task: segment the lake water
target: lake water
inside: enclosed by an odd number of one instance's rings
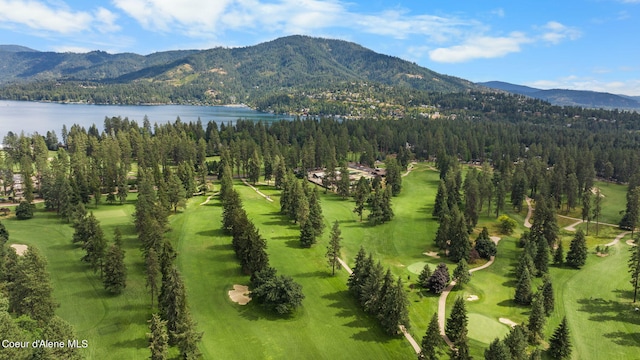
[[[36,132],[44,136],[47,131],[54,130],[60,140],[62,125],[66,124],[68,130],[74,123],[88,128],[94,123],[102,132],[105,117],[119,116],[131,120],[135,120],[141,127],[146,114],[151,124],[158,123],[174,122],[179,115],[182,122],[196,122],[199,116],[204,126],[210,121],[225,123],[234,122],[238,119],[244,119],[269,122],[284,119],[291,120],[291,116],[281,115],[275,115],[256,111],[247,107],[225,106],[156,105],[133,106],[105,105],[68,104],[12,101],[0,101],[0,142],[9,131],[19,134],[23,130],[27,135]]]

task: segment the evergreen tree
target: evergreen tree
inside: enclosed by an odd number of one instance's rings
[[[557,327],[549,341],[549,347],[548,352],[550,356],[554,359],[568,359],[571,355],[571,345],[569,333],[569,329],[567,324],[566,315],[562,320],[558,327]]]
[[[508,349],[511,355],[511,360],[528,360],[527,353],[526,354],[527,345],[526,332],[524,327],[520,325],[516,325],[511,329],[504,342]]]
[[[106,290],[111,293],[117,294],[121,293],[126,286],[127,269],[124,260],[125,253],[122,248],[120,228],[116,228],[114,232],[114,243],[110,248],[105,256],[103,284]]]
[[[546,320],[545,317],[544,301],[544,297],[537,293],[533,302],[532,309],[529,318],[528,325],[529,339],[531,344],[537,344],[543,339],[544,335],[544,328]]]
[[[450,281],[450,277],[449,272],[447,267],[445,263],[440,263],[436,268],[434,272],[428,281],[428,287],[430,291],[436,294],[440,294],[446,288]]]
[[[458,263],[456,268],[454,270],[453,274],[453,278],[456,282],[456,285],[462,286],[470,281],[471,273],[469,272],[469,268],[467,263],[465,259],[461,259]]]
[[[394,216],[394,213],[391,204],[392,192],[390,187],[385,187],[382,196],[381,208],[382,212],[382,222],[386,222],[392,220]]]
[[[593,207],[592,211],[593,217],[596,221],[596,236],[598,235],[599,231],[599,220],[602,210],[602,196],[599,188],[596,188],[596,191],[594,195]]]
[[[162,268],[169,266],[169,269],[162,270],[163,274],[161,288],[158,300],[159,313],[162,319],[167,322],[167,328],[169,335],[169,344],[176,345],[177,341],[176,335],[178,330],[178,326],[181,321],[185,311],[186,306],[185,291],[184,284],[178,270],[172,265],[165,264]]]
[[[507,346],[497,337],[484,352],[484,356],[485,360],[511,360],[511,355]]]
[[[174,335],[176,339],[176,344],[179,350],[181,358],[185,360],[200,359],[201,354],[198,348],[198,343],[202,340],[203,333],[196,331],[197,324],[193,320],[187,307],[179,323],[178,322],[177,330]]]
[[[467,334],[466,330],[460,337],[460,339],[454,344],[455,348],[451,352],[451,359],[460,360],[472,360],[469,347]]]
[[[41,325],[47,324],[54,315],[55,309],[58,305],[53,298],[53,288],[50,282],[49,274],[46,269],[47,264],[46,260],[41,254],[37,248],[30,246],[24,254],[17,259],[17,263],[11,272],[12,276],[12,281],[8,284],[9,306],[9,311],[18,315],[27,315]]]
[[[252,299],[265,306],[268,310],[277,312],[279,314],[288,314],[294,311],[297,307],[301,306],[303,300],[305,296],[302,292],[302,287],[290,277],[281,275],[277,277],[276,272],[273,268],[266,268],[255,273],[252,277]]]
[[[475,241],[474,247],[480,257],[489,260],[493,256],[497,255],[497,247],[495,243],[490,239],[487,228],[483,226],[482,232],[478,236],[478,237]]]
[[[149,344],[148,348],[151,350],[151,360],[164,360],[168,359],[168,340],[167,327],[166,329],[167,322],[161,319],[161,318],[158,314],[154,313],[149,321],[150,333],[146,333]]]
[[[587,249],[585,235],[580,228],[576,233],[570,244],[570,248],[566,256],[566,263],[571,266],[578,269],[582,267],[586,262],[587,255],[588,251]]]
[[[63,342],[66,346],[68,339],[76,339],[78,338],[73,327],[68,322],[57,316],[53,316],[42,330],[41,337],[50,341]],[[35,349],[32,358],[35,359],[53,359],[76,360],[84,359],[79,349],[74,347],[65,346],[63,347],[39,347]],[[4,348],[3,352],[7,350]]]
[[[434,313],[428,326],[425,334],[423,338],[422,337],[420,358],[427,360],[437,360],[437,352],[438,348],[442,345],[442,338],[440,334],[439,326],[438,321],[438,314]]]
[[[459,262],[461,259],[468,260],[471,246],[464,216],[457,208],[454,208],[452,215],[452,221],[449,233],[450,244],[449,257],[454,262]]]
[[[529,271],[528,267],[525,266],[524,265],[520,271],[518,280],[516,285],[516,289],[514,297],[514,302],[521,305],[528,305],[531,303],[532,295],[531,284],[531,280]]]
[[[543,297],[543,301],[545,313],[547,317],[553,313],[555,305],[554,294],[552,282],[550,276],[546,274],[543,279],[543,284],[539,288],[539,293]]]
[[[590,189],[587,189],[587,190],[583,192],[582,199],[582,209],[581,213],[583,222],[584,221],[586,221],[587,225],[586,226],[586,233],[588,236],[589,223],[591,219],[591,193]]]
[[[305,221],[302,226],[299,239],[302,247],[308,248],[312,246],[312,245],[316,243],[316,237],[315,232],[311,223],[311,221]]]
[[[538,277],[543,275],[547,273],[548,271],[549,256],[550,256],[548,243],[543,237],[537,238],[537,248],[536,255],[534,260],[534,264],[536,268]]]
[[[441,217],[439,222],[439,226],[437,230],[435,238],[435,242],[439,249],[445,250],[445,253],[449,251],[450,239],[449,237],[451,232],[450,228],[452,227],[452,220],[450,214],[446,214]]]
[[[352,270],[352,274],[350,274],[347,284],[350,291],[352,291],[358,299],[360,296],[360,289],[363,283],[367,273],[366,274],[367,269],[364,269],[367,256],[363,247],[360,248],[355,258],[355,265]]]
[[[445,213],[444,209],[448,209],[447,202],[447,193],[448,193],[445,181],[441,178],[439,185],[436,196],[433,210],[432,215],[435,217],[440,219]]]
[[[447,319],[445,327],[445,333],[452,342],[457,345],[460,340],[464,337],[466,337],[467,331],[468,320],[465,302],[462,297],[457,297],[456,299],[449,318]]]
[[[317,187],[314,187],[309,198],[309,212],[308,221],[310,221],[316,237],[319,237],[323,235],[325,225],[324,218],[322,213],[322,209],[318,192]]]
[[[392,284],[388,287],[387,291],[382,294],[380,311],[377,315],[386,333],[390,335],[394,335],[398,333],[400,324],[401,325],[408,329],[410,326],[408,316],[408,306],[409,304],[406,293],[403,286],[402,280],[399,276],[395,285]]]
[[[154,300],[158,292],[158,283],[160,275],[160,264],[157,252],[156,252],[155,248],[151,248],[145,255],[145,285],[149,288],[150,292],[151,300],[151,309],[154,305]]]
[[[82,259],[82,260],[89,263],[95,272],[100,271],[100,275],[102,278],[102,271],[106,250],[106,241],[99,222],[91,212],[87,218],[86,227],[86,236],[84,240],[83,247],[87,254]]]
[[[359,300],[365,312],[378,315],[377,314],[381,312],[383,307],[383,295],[387,294],[393,284],[393,279],[390,271],[388,270],[383,276],[384,270],[379,260],[375,265],[368,265],[373,263],[373,258],[371,253],[367,259],[367,265],[370,269],[360,289],[360,293],[361,295]]]
[[[562,242],[560,239],[557,244],[557,248],[554,252],[553,263],[558,266],[562,266],[564,262],[564,252]]]
[[[386,186],[391,187],[392,195],[397,197],[400,193],[402,188],[402,177],[401,173],[402,169],[398,162],[396,158],[391,157],[387,157],[385,160],[386,177],[385,175]]]
[[[477,224],[479,216],[479,206],[480,200],[479,185],[477,179],[477,171],[474,167],[467,175],[465,179],[463,184],[465,204],[464,207],[464,215],[467,222],[467,226],[471,228],[475,227]]]
[[[171,168],[166,168],[165,170],[168,174],[168,180],[166,184],[166,188],[167,190],[166,194],[168,203],[175,213],[177,213],[177,207],[184,207],[186,204],[185,200],[187,196],[186,195],[186,191],[177,175],[169,170]]]
[[[339,258],[341,247],[341,241],[342,239],[338,221],[336,220],[333,225],[330,236],[329,245],[327,246],[327,250],[326,255],[328,259],[329,266],[333,267],[332,268],[332,275],[335,275],[335,268],[340,266]]]
[[[350,183],[349,172],[346,161],[345,163],[344,161],[340,168],[340,178],[337,182],[337,191],[338,195],[344,199],[348,197],[350,192]]]
[[[640,244],[636,243],[636,246],[630,247],[631,255],[628,264],[629,269],[628,271],[631,276],[631,282],[633,289],[633,302],[635,303],[637,299],[637,294],[640,287]]]
[[[430,268],[429,264],[425,264],[418,278],[418,284],[423,288],[428,288],[429,284],[429,279],[432,275],[432,272]]]
[[[363,211],[371,193],[371,187],[368,179],[361,177],[358,182],[354,193],[354,197],[356,205],[353,211],[359,215],[361,223],[362,221]]]

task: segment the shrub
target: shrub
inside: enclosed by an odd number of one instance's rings
[[[500,230],[502,234],[510,235],[514,230],[517,225],[516,221],[508,216],[506,215],[502,215],[498,218],[499,226]]]
[[[33,217],[34,213],[33,206],[29,203],[25,201],[22,201],[15,210],[17,219],[22,220],[30,219]]]

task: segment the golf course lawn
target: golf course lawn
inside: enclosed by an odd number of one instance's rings
[[[243,273],[231,247],[231,237],[220,231],[222,208],[217,196],[201,206],[211,193],[190,199],[185,209],[170,217],[171,231],[166,234],[178,251],[177,264],[185,281],[190,309],[203,335],[200,347],[205,359],[294,359],[414,359],[416,354],[403,336],[385,336],[376,319],[364,313],[346,288],[347,273],[339,268],[333,277],[325,256],[331,224],[337,220],[342,231],[342,259],[353,267],[355,256],[361,246],[403,280],[409,301],[410,332],[419,343],[433,314],[437,312],[438,297],[416,287],[418,275],[426,263],[433,269],[440,262],[446,263],[452,273],[455,265],[445,258],[436,259],[423,253],[437,250],[433,243],[438,224],[431,214],[439,177],[427,164],[417,164],[411,174],[403,178],[403,192],[392,200],[395,217],[391,222],[373,227],[353,212],[354,201],[320,190],[326,229],[316,245],[309,249],[299,247],[299,227],[279,213],[280,190],[262,183],[256,187],[274,201],[269,201],[238,181],[234,184],[243,201],[244,208],[267,242],[271,266],[301,284],[306,297],[301,308],[289,317],[274,316],[252,302],[240,306],[227,296],[234,285],[249,285],[249,276]],[[80,260],[84,252],[79,246],[71,243],[73,229],[52,213],[43,211],[40,204],[33,219],[21,222],[12,217],[1,220],[10,232],[10,243],[37,246],[47,258],[56,300],[61,304],[56,313],[74,325],[79,339],[88,339],[89,347],[82,352],[90,359],[135,359],[149,357],[146,335],[151,312],[149,293],[145,286],[143,264],[132,216],[136,195],[131,193],[126,205],[89,206],[101,223],[106,238],[111,241],[116,225],[122,230],[128,273],[127,287],[121,295],[111,296],[104,291],[99,276]],[[594,246],[609,243],[623,231],[602,225],[597,238],[593,221],[589,227],[587,264],[580,270],[550,266],[556,300],[555,310],[547,320],[545,331],[547,340],[564,315],[568,319],[573,347],[572,359],[635,359],[640,343],[640,314],[631,303],[631,288],[627,271],[629,235],[611,249],[607,257],[594,255]],[[447,299],[447,316],[457,296],[477,295],[477,300],[468,301],[470,352],[476,358],[482,358],[484,350],[495,337],[504,337],[510,327],[498,321],[503,317],[519,324],[527,321],[531,308],[517,305],[512,301],[516,281],[513,270],[523,250],[515,246],[522,232],[526,208],[515,214],[507,204],[506,213],[520,224],[511,237],[498,234],[495,218],[484,211],[472,240],[482,226],[487,226],[491,235],[501,237],[496,259],[490,267],[473,273],[470,284],[453,290]],[[604,195],[602,222],[616,223],[620,219],[626,188],[619,185],[597,182]],[[561,236],[566,254],[574,232],[562,230]],[[541,281],[537,278],[533,282],[534,290]],[[562,227],[576,222],[566,220]],[[586,223],[576,226],[585,230]],[[446,358],[444,346],[440,353]]]

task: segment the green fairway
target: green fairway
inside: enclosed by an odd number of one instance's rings
[[[178,243],[179,266],[183,273],[193,314],[204,334],[201,348],[205,358],[311,358],[325,359],[346,358],[387,358],[391,359],[412,357],[412,350],[404,338],[386,336],[375,321],[361,311],[357,303],[346,290],[347,274],[341,270],[332,278],[324,256],[324,243],[310,249],[303,249],[298,246],[299,229],[278,214],[279,204],[269,202],[249,188],[238,183],[236,187],[244,200],[244,207],[267,241],[271,264],[282,274],[291,276],[302,285],[306,298],[301,309],[292,316],[282,318],[268,313],[252,302],[244,306],[233,303],[227,293],[236,284],[248,285],[249,277],[241,273],[239,264],[230,246],[231,238],[220,231],[221,207],[217,198],[206,205],[200,206],[201,198],[191,201],[187,210],[182,214],[173,218],[171,237]]]
[[[482,314],[474,313],[468,313],[468,319],[469,337],[485,343],[490,343],[496,338],[502,338],[508,334],[509,330],[509,326],[500,323],[497,319],[491,318]]]
[[[447,258],[436,259],[423,253],[437,250],[433,242],[438,225],[431,215],[439,175],[425,164],[417,164],[414,171],[403,179],[403,192],[392,200],[395,217],[391,222],[373,227],[363,221],[353,212],[354,202],[320,190],[326,232],[311,249],[299,247],[299,227],[279,213],[280,190],[260,183],[257,188],[274,201],[269,201],[237,180],[235,186],[243,201],[245,209],[267,242],[271,266],[301,284],[306,297],[301,308],[290,317],[280,317],[269,313],[253,302],[243,306],[232,302],[227,293],[236,284],[249,286],[249,277],[243,273],[231,247],[231,237],[220,231],[222,206],[217,196],[201,206],[210,194],[190,199],[186,209],[170,217],[171,230],[167,235],[178,251],[177,263],[184,279],[193,316],[204,335],[200,347],[205,359],[278,359],[301,358],[307,359],[414,358],[415,353],[403,336],[390,337],[384,334],[376,319],[364,313],[347,288],[347,273],[341,269],[332,277],[325,257],[330,225],[338,219],[342,232],[342,258],[353,267],[355,255],[361,246],[403,280],[409,301],[410,332],[419,343],[430,319],[437,310],[438,297],[414,286],[425,263],[433,269],[441,262],[447,263],[451,273],[455,266]],[[19,221],[12,217],[3,221],[10,233],[10,243],[37,246],[48,259],[55,299],[61,304],[56,313],[73,324],[79,337],[89,341],[89,349],[83,350],[88,359],[135,359],[149,357],[145,336],[151,311],[149,295],[144,283],[144,268],[132,220],[135,198],[133,193],[125,205],[101,205],[97,208],[89,207],[100,221],[106,237],[111,241],[116,225],[122,230],[129,275],[125,291],[120,296],[110,296],[103,289],[99,276],[80,260],[84,253],[79,246],[71,244],[73,229],[52,213],[38,210],[33,220]],[[580,270],[550,267],[556,298],[556,307],[545,328],[547,339],[565,314],[570,326],[574,359],[598,359],[606,356],[623,359],[634,358],[640,341],[640,314],[630,302],[630,289],[626,267],[628,255],[627,237],[611,249],[609,256],[599,257],[592,253],[595,247],[612,241],[621,231],[609,226],[601,226],[597,238],[593,222],[589,227],[587,264]],[[484,350],[495,337],[503,338],[510,328],[497,320],[504,318],[520,324],[527,321],[530,308],[512,302],[515,285],[513,269],[523,250],[516,247],[526,210],[517,214],[507,210],[507,214],[518,221],[519,226],[511,237],[498,234],[494,216],[483,213],[472,240],[482,226],[487,226],[491,235],[501,235],[496,260],[489,268],[473,273],[470,284],[453,290],[447,300],[447,316],[456,297],[477,296],[477,300],[468,301],[470,351],[475,358],[482,358]],[[604,194],[602,222],[616,221],[624,205],[625,186],[598,182]],[[561,236],[566,253],[574,232],[562,230]],[[573,224],[573,220],[562,220],[562,226]],[[537,277],[533,282],[534,288],[541,282]],[[576,227],[586,229],[586,223]]]
[[[125,205],[103,205],[96,209],[88,207],[100,221],[106,238],[112,242],[114,226],[119,226],[123,234],[123,241],[128,269],[127,287],[120,296],[111,296],[104,290],[98,274],[94,274],[87,264],[80,261],[85,252],[79,246],[71,243],[73,229],[66,223],[62,222],[56,214],[38,210],[32,220],[20,221],[13,218],[3,221],[10,233],[10,243],[21,244],[38,247],[48,260],[48,268],[54,290],[53,296],[61,304],[56,313],[73,325],[79,338],[88,340],[89,346],[83,351],[88,359],[124,359],[143,358],[148,356],[147,343],[144,335],[148,330],[146,321],[150,312],[148,295],[144,285],[142,264],[131,216],[133,209],[132,202]]]

